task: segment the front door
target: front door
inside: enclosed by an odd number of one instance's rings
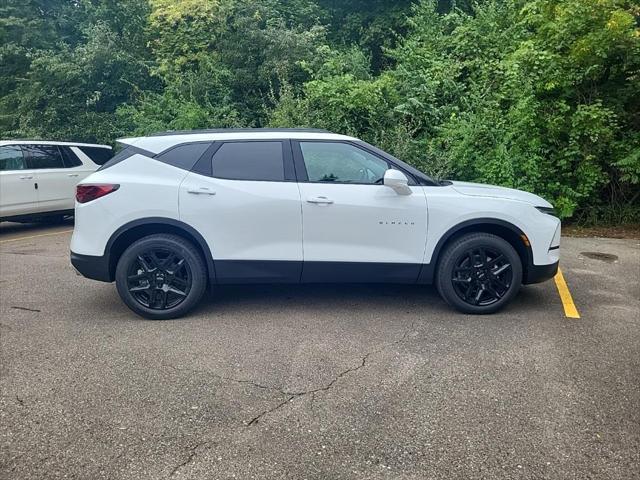
[[[421,186],[411,186],[412,195],[400,195],[382,184],[384,172],[393,166],[383,159],[349,142],[302,141],[294,143],[303,213],[303,238],[304,262],[302,278],[304,282],[394,282],[411,283],[417,281],[424,253],[427,229],[427,211],[425,194]]]
[[[180,187],[179,207],[181,220],[192,226],[204,236],[213,255],[217,282],[224,283],[299,282],[302,266],[302,218],[298,186],[295,181],[289,141],[265,141],[224,141],[211,157],[211,150],[201,158],[196,168],[186,176]]]

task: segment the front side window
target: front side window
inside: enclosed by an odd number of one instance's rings
[[[253,142],[233,142],[223,143],[212,158],[212,173],[214,177],[223,179],[264,181],[284,181],[285,177],[284,171],[283,148],[281,141],[255,141]]]
[[[23,145],[23,149],[28,159],[29,168],[38,169],[55,169],[64,168],[63,158],[57,145]]]
[[[318,142],[300,142],[300,145],[309,182],[326,183],[381,184],[386,170],[390,168],[388,163],[380,158],[352,145],[344,143]]]
[[[9,146],[0,146],[0,171],[24,170],[26,167],[21,148],[16,145]]]

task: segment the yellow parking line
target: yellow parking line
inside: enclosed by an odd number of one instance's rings
[[[6,240],[0,240],[0,244],[18,241],[47,236],[58,235],[73,232],[73,229],[69,229],[71,230],[41,234],[22,237],[14,238]]]
[[[574,302],[564,277],[561,270],[559,268],[556,275],[554,278],[560,297],[562,301],[566,317],[571,318],[580,318],[580,316]]]

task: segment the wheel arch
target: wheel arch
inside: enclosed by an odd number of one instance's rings
[[[533,253],[527,236],[520,228],[513,224],[503,220],[492,218],[479,218],[465,221],[458,224],[450,228],[440,239],[436,245],[432,254],[431,261],[423,267],[420,276],[419,283],[424,283],[431,284],[437,271],[441,255],[449,244],[467,233],[486,233],[493,234],[503,239],[511,244],[518,254],[522,262],[523,274],[523,279],[527,279],[530,267],[533,263]]]
[[[215,283],[215,271],[213,257],[209,247],[202,235],[196,229],[185,223],[175,219],[160,217],[150,217],[131,221],[118,228],[109,239],[105,248],[105,253],[108,257],[109,276],[112,281],[115,277],[115,272],[118,261],[128,246],[133,242],[146,236],[158,233],[167,233],[177,235],[189,241],[198,249],[205,261],[205,267],[207,271],[209,285]]]

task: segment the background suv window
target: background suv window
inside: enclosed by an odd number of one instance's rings
[[[63,158],[64,166],[68,168],[81,166],[82,162],[72,150],[69,146],[59,146],[61,153]]]
[[[213,157],[212,162],[212,173],[214,177],[223,179],[269,181],[284,181],[285,177],[284,172],[283,147],[280,141],[260,141],[256,142],[235,142],[223,143]]]
[[[0,146],[0,171],[21,170],[25,169],[26,167],[21,148],[18,146],[15,145],[11,146]]]
[[[55,145],[23,145],[23,150],[27,157],[27,161],[29,168],[38,169],[52,169],[65,168],[62,156],[59,148]]]
[[[300,142],[303,157],[309,182],[317,182],[371,184],[381,183],[386,170],[390,168],[387,162],[378,157],[350,144],[342,143],[318,142]]]
[[[77,147],[90,158],[95,164],[99,165],[103,165],[113,157],[113,152],[111,149],[98,147],[93,147],[82,146]]]

